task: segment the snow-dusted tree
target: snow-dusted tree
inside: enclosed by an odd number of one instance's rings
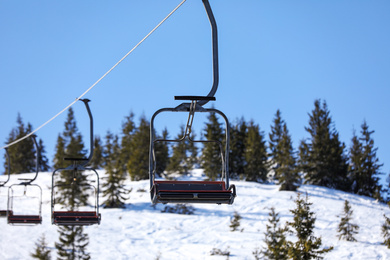
[[[51,252],[47,245],[46,241],[45,236],[43,233],[42,235],[35,244],[36,247],[34,253],[31,253],[31,257],[35,259],[44,260],[50,260],[51,258],[50,254]]]
[[[124,182],[126,178],[125,172],[123,167],[123,163],[120,156],[120,146],[118,142],[118,136],[111,134],[113,133],[108,132],[106,136],[106,143],[104,149],[104,156],[105,166],[104,168],[106,171],[107,176],[104,178],[104,182],[102,186],[102,190],[105,200],[103,204],[105,208],[123,208],[127,198],[126,196],[131,190],[126,189],[124,186]]]
[[[338,236],[339,240],[343,239],[347,241],[354,242],[358,241],[354,237],[358,232],[359,226],[350,222],[352,218],[353,210],[352,212],[350,204],[348,200],[345,200],[344,207],[344,211],[342,216],[338,227],[338,231],[339,235]]]
[[[390,250],[390,218],[388,217],[384,214],[385,221],[383,225],[382,226],[382,235],[384,239],[384,240],[383,244],[387,246]]]
[[[230,222],[230,226],[229,226],[231,231],[237,231],[240,225],[240,221],[242,217],[241,216],[237,211],[235,211],[233,217],[232,217]]]
[[[289,210],[293,213],[294,217],[292,222],[287,222],[288,226],[292,228],[297,237],[297,242],[288,242],[288,252],[289,258],[296,260],[323,259],[321,255],[330,251],[334,248],[333,247],[325,249],[320,250],[322,243],[321,237],[314,237],[314,231],[315,223],[316,219],[313,212],[310,210],[310,206],[313,204],[308,201],[308,196],[302,198],[299,192],[295,202],[297,207],[293,210]]]
[[[245,142],[245,151],[244,156],[246,163],[244,167],[244,174],[247,180],[249,181],[266,182],[267,180],[268,167],[266,145],[264,139],[264,134],[260,130],[260,126],[251,121],[247,128],[247,136]]]
[[[310,135],[308,142],[302,141],[299,148],[299,160],[298,162],[300,170],[305,174],[305,183],[339,189],[342,190],[348,190],[350,187],[347,176],[347,158],[344,153],[345,145],[339,141],[339,136],[334,127],[326,102],[321,103],[320,99],[314,102],[315,107],[310,115],[309,126],[305,128]]]
[[[58,260],[68,260],[72,259],[85,260],[89,260],[90,256],[86,249],[89,243],[88,234],[83,232],[83,226],[59,226],[59,242],[54,244],[57,250]]]
[[[268,220],[269,224],[266,225],[266,229],[264,242],[265,242],[267,247],[262,250],[261,255],[264,256],[260,259],[279,260],[283,260],[288,259],[288,250],[286,236],[286,232],[288,231],[287,227],[281,227],[279,223],[280,219],[279,214],[275,212],[275,208],[272,207],[269,216]],[[256,255],[254,251],[255,257]]]
[[[296,163],[296,159],[294,155],[294,150],[292,144],[291,138],[288,131],[287,126],[281,116],[280,110],[277,110],[274,120],[274,124],[271,128],[271,132],[269,135],[270,140],[269,144],[272,167],[275,173],[275,177],[281,185],[280,190],[296,191],[300,178],[298,173],[298,169]]]

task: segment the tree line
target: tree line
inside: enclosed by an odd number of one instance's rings
[[[274,182],[280,184],[280,189],[294,191],[303,183],[328,187],[371,197],[384,201],[382,196],[384,189],[379,182],[381,164],[376,154],[377,150],[372,137],[374,131],[369,129],[367,122],[363,121],[359,134],[354,131],[351,141],[351,146],[347,147],[340,139],[326,102],[319,99],[314,101],[314,108],[309,114],[309,122],[305,129],[310,136],[299,143],[298,150],[294,148],[289,130],[280,110],[276,111],[267,140],[264,131],[252,120],[248,122],[243,117],[230,124],[230,148],[229,153],[231,178],[263,183]],[[94,139],[94,154],[91,167],[98,169],[106,169],[108,174],[116,175],[110,178],[112,183],[123,181],[127,174],[133,180],[149,179],[149,122],[144,115],[136,123],[132,112],[123,121],[120,135],[108,131],[103,141],[98,135]],[[195,167],[203,168],[207,178],[213,180],[220,177],[221,169],[221,155],[214,143],[205,143],[200,147],[186,139],[184,142],[156,142],[157,174],[168,177],[186,174]],[[83,139],[78,129],[72,108],[69,108],[63,132],[58,135],[53,162],[54,169],[66,166],[63,157],[82,157],[86,155]],[[35,166],[34,151],[32,140],[27,139],[8,148],[12,164],[12,173],[32,172]],[[224,130],[216,114],[210,113],[200,135],[202,139],[213,140],[223,140]],[[16,128],[12,129],[6,143],[7,144],[31,132],[31,124],[23,124],[22,117],[18,115]],[[46,171],[50,169],[43,142],[39,139],[40,159],[40,171]],[[170,139],[168,129],[156,134],[162,139]],[[185,132],[182,125],[176,138],[181,138]],[[112,184],[110,188],[114,192],[118,185]],[[6,159],[4,163],[5,169],[8,163]]]

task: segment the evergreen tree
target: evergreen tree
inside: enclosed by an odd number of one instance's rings
[[[96,169],[101,169],[104,167],[103,148],[102,142],[99,136],[95,136],[94,141],[94,147],[93,156],[91,162],[90,161],[91,168]]]
[[[103,198],[104,196],[105,200],[103,204],[105,208],[124,208],[126,197],[125,197],[131,190],[126,189],[124,186],[124,181],[126,180],[124,168],[122,167],[123,163],[120,156],[120,152],[121,150],[118,139],[118,136],[114,136],[112,133],[108,132],[106,136],[106,144],[104,150],[105,169],[106,171],[107,177],[104,178],[105,181],[102,186]]]
[[[132,136],[131,141],[128,148],[131,156],[127,162],[127,169],[132,180],[140,180],[149,178],[149,150],[146,148],[149,147],[150,138],[150,134],[149,123],[143,115],[140,120],[140,124]]]
[[[280,219],[274,208],[271,208],[271,212],[269,214],[269,224],[266,225],[266,229],[264,242],[265,242],[267,246],[261,253],[263,257],[262,259],[277,260],[281,260],[288,259],[288,251],[286,237],[286,233],[288,230],[285,226],[285,228],[280,227],[279,223]],[[260,253],[256,251],[254,254],[255,256],[259,257]]]
[[[124,166],[124,171],[127,171],[127,162],[130,160],[131,156],[131,145],[136,129],[136,125],[134,122],[134,116],[133,112],[130,112],[129,116],[125,116],[125,122],[122,123],[122,129],[121,148],[121,152],[120,156],[122,161],[125,162]]]
[[[50,249],[48,249],[47,243],[46,243],[44,234],[42,234],[41,238],[39,238],[37,243],[35,243],[36,248],[35,249],[34,253],[30,254],[32,258],[43,260],[50,260],[51,258],[50,253],[51,253]]]
[[[388,218],[384,213],[385,222],[382,226],[382,235],[384,239],[384,243],[382,244],[386,245],[390,250],[390,218]]]
[[[72,211],[83,205],[87,205],[88,195],[86,192],[86,187],[88,187],[87,178],[85,174],[79,171],[75,172],[67,170],[60,171],[59,179],[56,183],[59,189],[55,192],[61,194],[56,197],[57,203],[65,206]],[[58,136],[56,148],[57,148],[54,160],[55,165],[55,169],[68,167],[69,163],[64,161],[64,157],[81,158],[85,158],[85,152],[81,134],[79,133],[72,108],[69,108],[64,132]]]
[[[286,123],[282,120],[280,111],[277,110],[273,126],[271,126],[271,133],[269,134],[270,142],[269,141],[270,154],[272,161],[272,169],[274,170],[276,179],[278,180],[281,185],[280,190],[296,191],[299,180],[300,179],[296,163],[296,159],[294,156],[294,152],[290,135],[289,134]]]
[[[45,154],[46,154],[45,146],[44,145],[42,139],[39,139],[38,145],[39,153],[38,153],[40,157],[39,160],[38,164],[39,166],[39,170],[45,172],[50,170],[49,161]]]
[[[352,140],[352,145],[350,151],[350,155],[349,174],[352,184],[352,192],[356,194],[367,196],[382,200],[380,192],[382,188],[379,184],[379,176],[380,174],[379,169],[384,164],[379,164],[379,161],[376,155],[377,150],[374,146],[374,140],[370,137],[375,131],[369,131],[366,121],[364,121],[361,127],[361,136],[359,139],[354,132]]]
[[[237,211],[236,212],[235,210],[234,215],[230,222],[230,226],[229,226],[231,231],[234,232],[232,231],[237,231],[240,225],[240,221],[242,217],[239,215]]]
[[[245,151],[244,156],[246,163],[244,167],[244,174],[247,181],[255,181],[264,183],[267,179],[268,168],[266,147],[263,134],[260,130],[259,126],[255,124],[251,120],[247,129],[247,136],[245,142]]]
[[[308,202],[308,195],[304,200],[301,196],[299,192],[295,201],[296,205],[296,209],[290,211],[294,214],[293,222],[286,223],[294,230],[297,237],[296,243],[288,241],[288,254],[290,259],[297,260],[322,259],[321,255],[330,251],[334,248],[333,247],[326,249],[319,250],[322,244],[322,240],[321,237],[318,238],[314,236],[315,219],[314,213],[310,211],[310,207],[313,203]]]
[[[24,173],[29,173],[35,171],[35,149],[33,141],[31,138],[27,138],[9,147],[8,151],[11,163],[11,173],[15,174]],[[24,137],[32,131],[32,126],[28,123],[26,127],[20,114],[18,114],[17,119],[17,128],[12,129],[6,142],[8,145],[14,141]],[[5,159],[4,168],[8,168],[8,161]]]
[[[172,148],[172,155],[169,159],[169,162],[166,169],[168,173],[172,173],[187,174],[194,166],[197,160],[197,148],[194,143],[187,138],[183,140],[175,143]],[[183,124],[181,130],[176,139],[181,139],[185,134],[185,129]],[[194,135],[191,137],[193,138],[196,136]]]
[[[230,164],[229,168],[230,172],[230,178],[237,178],[244,175],[245,157],[244,158],[245,150],[245,142],[247,134],[247,126],[244,118],[241,118],[236,125],[231,125],[230,130],[230,155],[229,153]]]
[[[343,190],[348,190],[350,186],[347,177],[347,159],[344,153],[345,145],[339,141],[339,136],[333,125],[326,102],[321,103],[321,100],[315,100],[315,107],[310,116],[309,127],[304,128],[311,135],[310,142],[302,141],[299,150],[299,167],[305,174],[305,183]]]
[[[347,241],[353,242],[357,241],[354,236],[354,235],[358,233],[359,226],[350,222],[352,218],[353,210],[352,212],[351,207],[348,200],[345,200],[344,208],[344,212],[343,216],[342,216],[338,227],[338,231],[339,235],[338,236],[339,240],[343,239]]]
[[[205,173],[210,180],[214,180],[221,176],[222,168],[222,160],[221,155],[224,151],[224,146],[225,144],[223,140],[223,132],[221,126],[215,113],[211,113],[208,117],[208,121],[204,130],[204,135],[205,139],[211,141],[218,141],[216,142],[205,142],[202,151],[202,167]]]
[[[156,172],[159,176],[160,175],[166,170],[168,164],[169,156],[169,147],[167,143],[168,142],[156,142],[155,145],[155,149],[156,163],[157,161],[156,168]],[[162,133],[162,136],[158,136],[158,140],[159,139],[167,140],[169,137],[168,130],[165,128]]]
[[[83,230],[83,226],[59,226],[59,243],[55,243],[55,248],[56,246],[58,256],[57,260],[72,260],[76,259],[83,260],[89,260],[90,256],[86,249],[86,248],[89,243],[89,239],[87,234]]]

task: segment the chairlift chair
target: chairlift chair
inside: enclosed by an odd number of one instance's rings
[[[8,195],[8,188],[6,185],[7,183],[10,179],[10,159],[8,151],[8,148],[5,148],[5,151],[8,164],[7,171],[8,172],[7,176],[8,176],[6,180],[0,182],[0,203],[1,201],[0,210],[0,217],[7,217],[8,211],[7,207]]]
[[[11,185],[8,189],[8,197],[7,216],[7,220],[8,224],[17,225],[27,225],[42,224],[42,217],[41,213],[42,209],[42,190],[40,186],[32,183],[37,178],[39,171],[39,149],[38,145],[36,141],[36,135],[31,135],[32,139],[34,143],[36,152],[36,173],[33,179],[18,178],[23,182]]]
[[[213,61],[213,83],[212,88],[207,96],[175,96],[175,100],[181,100],[190,101],[181,104],[174,108],[163,108],[155,112],[151,119],[150,129],[149,171],[151,200],[153,204],[158,203],[205,203],[228,204],[233,204],[236,193],[235,185],[229,185],[229,123],[227,117],[219,110],[212,108],[204,108],[203,106],[210,101],[214,101],[219,80],[218,63],[217,26],[210,6],[208,0],[202,0],[211,25],[212,33]],[[180,142],[185,140],[186,139],[192,142],[213,142],[218,144],[221,156],[222,166],[221,179],[218,181],[202,181],[156,180],[156,157],[155,144],[159,142]],[[223,149],[221,140],[192,140],[190,135],[195,113],[204,113],[202,112],[219,114],[225,120],[225,146]],[[172,140],[155,138],[154,121],[157,115],[163,112],[184,112],[188,113],[187,124],[183,138]]]
[[[95,169],[85,166],[91,161],[93,154],[93,118],[88,103],[91,100],[85,99],[80,99],[84,104],[88,112],[90,120],[90,153],[88,158],[63,158],[68,161],[72,161],[72,164],[66,168],[57,169],[53,172],[52,179],[51,208],[51,214],[52,224],[59,225],[69,225],[80,226],[100,224],[101,219],[101,215],[99,212],[99,176]],[[83,186],[91,189],[94,196],[94,210],[81,210],[77,207],[72,209],[63,210],[69,205],[61,205],[58,201],[59,199],[55,197],[57,190],[61,185],[56,182],[55,179],[56,174],[62,171],[69,171],[73,173],[72,189],[72,193],[78,184],[79,187]],[[91,171],[94,179],[95,180],[88,180],[87,184],[79,183],[79,177],[81,173]],[[94,181],[97,185],[91,185]]]

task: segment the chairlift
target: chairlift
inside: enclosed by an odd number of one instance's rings
[[[217,26],[208,0],[202,0],[211,25],[212,33],[213,61],[213,83],[212,88],[207,96],[175,96],[175,100],[181,100],[190,101],[181,104],[174,108],[163,108],[155,112],[151,119],[150,128],[149,172],[151,200],[153,204],[160,203],[205,203],[228,204],[233,204],[236,193],[235,185],[229,185],[229,123],[227,117],[219,110],[212,108],[204,108],[203,106],[210,101],[214,101],[219,82],[218,59]],[[218,181],[202,181],[156,180],[156,143],[161,142],[181,142],[187,140],[191,142],[212,142],[218,144],[221,156],[221,162],[222,166],[221,179]],[[221,140],[193,140],[190,135],[195,113],[205,113],[203,112],[219,114],[225,120],[225,148]],[[155,134],[154,123],[156,116],[163,112],[184,112],[188,113],[188,117],[184,135],[179,139],[167,140],[169,139],[158,139]]]
[[[59,225],[81,226],[99,224],[101,220],[101,215],[99,212],[99,176],[96,170],[85,166],[91,161],[93,154],[93,119],[88,102],[91,100],[85,99],[80,99],[84,104],[87,110],[90,120],[90,153],[88,158],[64,158],[64,160],[71,161],[71,165],[65,168],[56,169],[52,175],[51,211],[52,224]],[[80,189],[83,190],[89,189],[93,199],[92,205],[93,203],[94,210],[90,210],[90,206],[82,205],[66,205],[65,203],[61,203],[61,198],[56,198],[56,194],[61,187],[66,185],[72,192],[71,196],[77,196],[77,193]],[[56,177],[61,177],[57,174],[63,171],[67,171],[73,174],[71,183],[67,184],[62,184],[58,181],[56,181]],[[84,182],[83,175],[87,173],[92,173],[87,177],[91,177]]]
[[[8,176],[6,180],[0,182],[0,217],[7,217],[8,211],[7,207],[8,195],[8,188],[9,187],[5,186],[10,179],[10,159],[8,151],[8,148],[5,148],[5,151],[8,164],[7,170],[8,174]]]
[[[41,213],[42,205],[42,190],[40,186],[32,183],[37,178],[39,171],[39,149],[38,145],[36,141],[36,136],[32,134],[32,140],[33,140],[36,152],[36,173],[33,179],[19,178],[23,182],[16,184],[12,184],[8,189],[8,197],[7,216],[8,224],[17,225],[26,225],[42,224],[42,217]]]

